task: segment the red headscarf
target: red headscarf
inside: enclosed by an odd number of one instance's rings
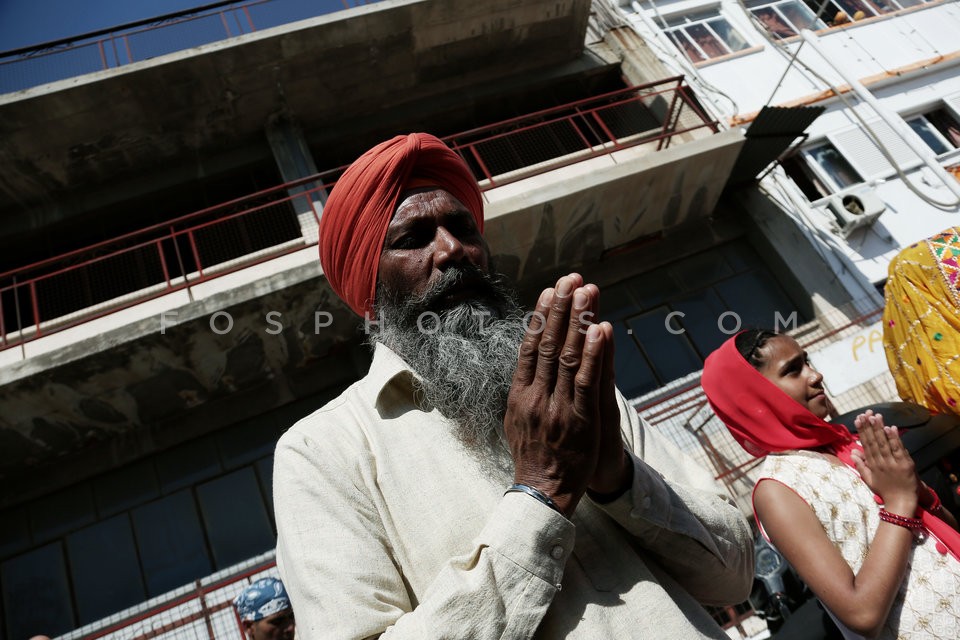
[[[736,347],[734,335],[706,358],[701,378],[701,385],[715,414],[722,420],[738,443],[749,453],[758,457],[771,452],[828,447],[848,466],[855,468],[850,452],[860,446],[844,426],[825,422],[789,396],[746,361]],[[956,559],[960,560],[960,534],[946,523],[925,509],[920,508],[920,517],[927,529],[945,545]]]
[[[848,455],[855,439],[844,426],[825,422],[788,395],[748,363],[736,348],[734,335],[706,358],[701,379],[701,385],[714,412],[722,420],[738,443],[749,453],[755,456],[795,449],[807,449],[829,446]]]
[[[347,168],[332,190],[322,212],[319,230],[319,244],[321,264],[330,286],[358,315],[372,312],[381,251],[388,226],[396,210],[402,193],[415,186],[438,186],[448,191],[474,214],[479,230],[483,232],[483,201],[476,179],[463,159],[436,137],[425,133],[414,133],[395,137],[370,149]]]

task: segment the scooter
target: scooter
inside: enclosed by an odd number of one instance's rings
[[[883,416],[885,424],[898,426],[901,438],[913,458],[921,479],[938,493],[945,507],[956,515],[960,514],[960,417],[946,414],[933,415],[923,406],[906,402],[890,402],[866,406],[835,417],[832,421],[843,425],[856,434],[855,418],[869,408]],[[809,589],[783,557],[759,534],[755,542],[755,575],[754,586],[749,601],[757,615],[766,620],[772,638],[779,640],[832,640],[843,636]]]

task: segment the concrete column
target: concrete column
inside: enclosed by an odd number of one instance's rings
[[[266,126],[267,138],[284,182],[291,182],[316,174],[317,170],[308,146],[299,125],[284,115],[276,115],[269,119]],[[322,189],[320,181],[313,181],[287,189],[292,198],[291,202],[295,210],[302,234],[306,243],[315,243],[318,238],[318,223],[327,195],[326,191]]]

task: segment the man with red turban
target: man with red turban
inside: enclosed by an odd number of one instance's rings
[[[332,288],[358,315],[367,315],[374,355],[369,373],[330,403],[296,424],[278,442],[274,474],[278,566],[297,614],[300,638],[583,638],[638,637],[727,638],[700,604],[732,604],[744,601],[752,584],[752,538],[746,520],[706,472],[645,426],[614,387],[612,326],[590,322],[598,309],[599,289],[572,273],[544,292],[526,319],[501,275],[495,273],[483,235],[483,200],[474,178],[462,159],[434,136],[410,133],[375,146],[347,169],[330,194],[320,225],[321,264]]]

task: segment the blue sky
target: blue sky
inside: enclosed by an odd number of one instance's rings
[[[211,3],[214,0],[0,0],[0,51],[7,51],[73,36]]]

